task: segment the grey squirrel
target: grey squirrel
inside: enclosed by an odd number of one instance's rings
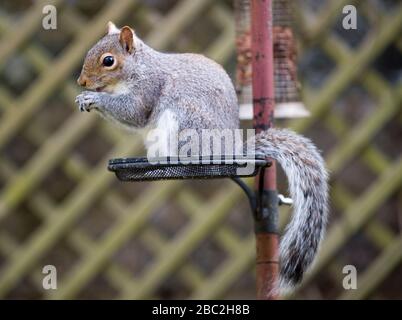
[[[194,54],[176,54],[159,52],[146,45],[128,25],[120,29],[109,21],[107,34],[94,45],[88,52],[77,84],[88,89],[77,96],[76,101],[81,111],[95,110],[107,119],[129,129],[153,127],[168,130],[172,121],[177,121],[180,130],[187,129],[239,129],[239,109],[235,90],[230,78],[220,65],[202,55]],[[289,130],[272,128],[258,134],[245,143],[255,144],[255,154],[262,154],[279,162],[288,178],[290,193],[294,201],[295,212],[281,240],[280,249],[280,282],[277,289],[282,292],[287,291],[300,282],[305,272],[314,260],[326,226],[328,211],[328,177],[323,160],[318,150],[310,140]]]

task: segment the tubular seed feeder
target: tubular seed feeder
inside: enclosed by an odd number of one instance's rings
[[[292,18],[292,6],[288,0],[275,0],[272,5],[273,39],[274,67],[275,91],[275,102],[274,117],[280,119],[308,117],[310,114],[300,98],[300,86],[297,75],[297,47],[293,29]],[[236,77],[236,89],[240,106],[240,119],[247,120],[253,118],[252,103],[252,68],[251,41],[250,0],[234,0],[234,5],[236,29],[237,64]]]
[[[279,265],[278,248],[278,233],[277,228],[279,200],[276,189],[276,178],[275,163],[260,157],[231,157],[225,156],[220,159],[201,157],[181,159],[177,157],[170,157],[161,159],[133,158],[110,159],[108,169],[114,172],[119,179],[125,181],[150,181],[172,179],[197,179],[230,178],[242,188],[249,199],[255,225],[257,255],[256,259],[257,287],[257,299],[273,299],[277,298],[272,289],[278,280]],[[272,126],[272,116],[275,102],[273,46],[272,13],[272,0],[251,0],[251,38],[251,48],[246,55],[252,62],[252,88],[254,112],[254,127],[257,132],[267,129]],[[256,192],[252,191],[240,178],[247,176],[256,176]],[[238,169],[251,164],[254,165],[254,170],[242,175]],[[235,2],[247,5],[248,0]]]

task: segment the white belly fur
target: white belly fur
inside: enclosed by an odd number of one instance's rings
[[[178,123],[176,115],[173,111],[169,110],[165,110],[158,119],[155,125],[148,128],[143,136],[146,149],[149,150],[151,146],[155,147],[155,140],[156,136],[158,140],[158,150],[159,155],[172,155],[172,147],[169,148],[169,142],[171,137],[175,137],[178,132]],[[174,139],[172,143],[177,143]]]

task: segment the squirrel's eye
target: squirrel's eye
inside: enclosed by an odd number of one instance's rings
[[[114,57],[112,56],[107,56],[103,59],[102,63],[104,66],[109,67],[113,65],[114,63]]]

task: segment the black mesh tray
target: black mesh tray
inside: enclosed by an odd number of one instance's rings
[[[120,181],[146,181],[161,180],[184,179],[206,179],[221,178],[248,177],[257,175],[260,168],[269,166],[270,162],[261,157],[245,157],[241,158],[233,156],[224,156],[219,159],[198,156],[189,158],[181,159],[171,157],[150,159],[146,158],[117,158],[109,161],[108,170],[114,172]],[[249,166],[247,170],[244,169]]]

